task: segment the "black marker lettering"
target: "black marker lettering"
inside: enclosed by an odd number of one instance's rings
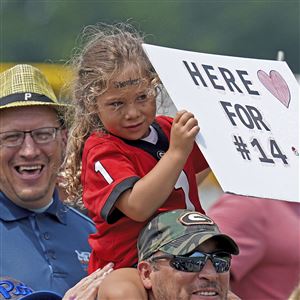
[[[234,92],[234,90],[232,86],[234,86],[239,93],[243,93],[241,89],[239,88],[235,82],[235,79],[233,75],[229,70],[225,68],[219,67],[220,72],[224,79],[227,85],[230,90],[230,91]]]
[[[203,68],[212,84],[215,89],[224,90],[226,89],[222,86],[216,84],[215,82],[218,78],[217,76],[210,73],[209,70],[214,70],[213,66],[207,65],[202,64]]]
[[[236,70],[236,71],[244,85],[249,94],[256,95],[260,95],[258,91],[256,91],[250,90],[249,85],[252,85],[252,82],[250,80],[246,80],[244,77],[244,75],[248,75],[247,71],[240,70]]]
[[[207,87],[207,85],[202,76],[195,63],[193,62],[191,62],[191,63],[193,67],[194,71],[191,70],[187,62],[185,61],[183,61],[184,64],[193,80],[196,85],[199,86],[199,84],[196,78],[197,76],[201,81],[203,86],[206,87]]]

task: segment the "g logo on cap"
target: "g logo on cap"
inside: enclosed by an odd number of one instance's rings
[[[197,212],[188,212],[184,214],[179,218],[179,221],[183,224],[187,226],[194,225],[213,225],[214,223],[214,221],[205,215],[202,214]]]

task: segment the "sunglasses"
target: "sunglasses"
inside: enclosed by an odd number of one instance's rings
[[[207,253],[203,252],[196,251],[186,256],[166,255],[150,257],[150,261],[154,261],[162,259],[169,259],[169,263],[171,267],[179,271],[188,272],[201,272],[205,265],[208,259],[210,259],[217,273],[223,273],[229,271],[231,264],[231,254],[224,252]]]

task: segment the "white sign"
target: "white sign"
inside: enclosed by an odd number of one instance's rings
[[[234,57],[206,54],[173,49],[145,44],[144,48],[150,60],[178,110],[185,109],[194,113],[200,125],[200,132],[196,140],[200,148],[224,191],[237,194],[299,202],[299,86],[293,74],[285,62]]]

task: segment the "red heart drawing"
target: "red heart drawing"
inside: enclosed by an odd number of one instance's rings
[[[280,73],[274,70],[269,71],[269,75],[262,70],[257,71],[257,75],[260,81],[265,87],[273,95],[284,105],[288,108],[290,101],[290,91],[288,86],[286,82],[280,74]]]

